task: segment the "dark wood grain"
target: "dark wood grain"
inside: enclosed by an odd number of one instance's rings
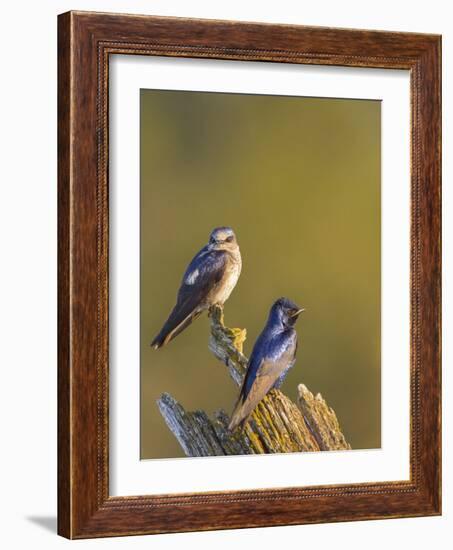
[[[440,292],[440,142],[440,37],[431,35],[200,20],[72,12],[59,16],[59,171],[59,279],[59,355],[58,388],[59,395],[58,532],[65,537],[75,538],[308,523],[440,514]],[[126,497],[109,497],[108,482],[108,61],[111,54],[159,55],[310,64],[408,69],[411,75],[411,424],[410,481],[228,492]]]
[[[70,308],[69,261],[70,255],[69,243],[70,221],[69,215],[70,187],[70,88],[69,84],[70,74],[70,43],[67,38],[70,32],[70,16],[67,14],[59,18],[58,47],[58,204],[58,531],[70,536],[71,499],[70,446],[71,429],[70,416]]]

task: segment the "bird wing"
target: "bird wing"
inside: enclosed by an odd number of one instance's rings
[[[199,304],[205,301],[211,289],[220,282],[224,275],[227,267],[228,259],[228,253],[222,250],[210,251],[205,246],[189,265],[184,275],[178,294],[178,303],[193,302]]]
[[[160,332],[153,341],[151,345],[155,347],[160,347],[170,341],[190,324],[201,312],[200,306],[203,306],[210,291],[222,278],[225,272],[227,265],[227,253],[223,251],[209,251],[206,246],[196,255],[189,265],[185,273],[178,293],[177,302],[166,322]]]
[[[294,330],[292,335],[283,342],[278,339],[267,346],[268,350],[272,346],[278,350],[274,353],[261,355],[258,365],[253,353],[252,354],[237,403],[232,414],[229,429],[233,430],[241,423],[243,427],[254,409],[270,390],[281,375],[294,363],[297,346],[297,336]]]

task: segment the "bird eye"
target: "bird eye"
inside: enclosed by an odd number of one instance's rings
[[[225,239],[227,243],[228,242],[233,242],[234,238],[234,236],[230,236]]]

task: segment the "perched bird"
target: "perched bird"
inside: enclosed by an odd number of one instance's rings
[[[232,432],[239,426],[243,429],[254,409],[271,389],[280,387],[288,371],[295,363],[297,344],[297,335],[294,325],[299,315],[304,309],[299,307],[293,302],[286,298],[280,298],[272,305],[266,325],[256,342],[252,351],[237,403],[234,408],[228,428]]]
[[[240,275],[242,264],[240,250],[233,230],[228,227],[218,227],[212,231],[209,242],[192,260],[185,273],[177,297],[177,302],[160,332],[154,339],[151,344],[153,348],[157,349],[165,345],[181,332],[196,318],[205,310],[216,304],[222,306],[229,297],[237,282]]]

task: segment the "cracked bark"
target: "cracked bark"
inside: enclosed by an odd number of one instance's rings
[[[255,409],[243,432],[230,433],[227,428],[229,421],[229,416],[224,410],[217,410],[211,418],[202,410],[189,412],[168,393],[164,393],[157,402],[160,411],[168,427],[178,441],[186,455],[191,457],[208,456],[279,453],[308,451],[345,450],[351,448],[341,431],[335,412],[327,404],[320,394],[314,395],[302,383],[298,387],[297,404],[293,402],[279,390],[271,390]],[[216,357],[226,365],[229,375],[239,387],[247,368],[247,358],[242,354],[246,333],[245,329],[228,328],[224,325],[222,308],[216,306],[210,310],[211,330],[209,348]]]

